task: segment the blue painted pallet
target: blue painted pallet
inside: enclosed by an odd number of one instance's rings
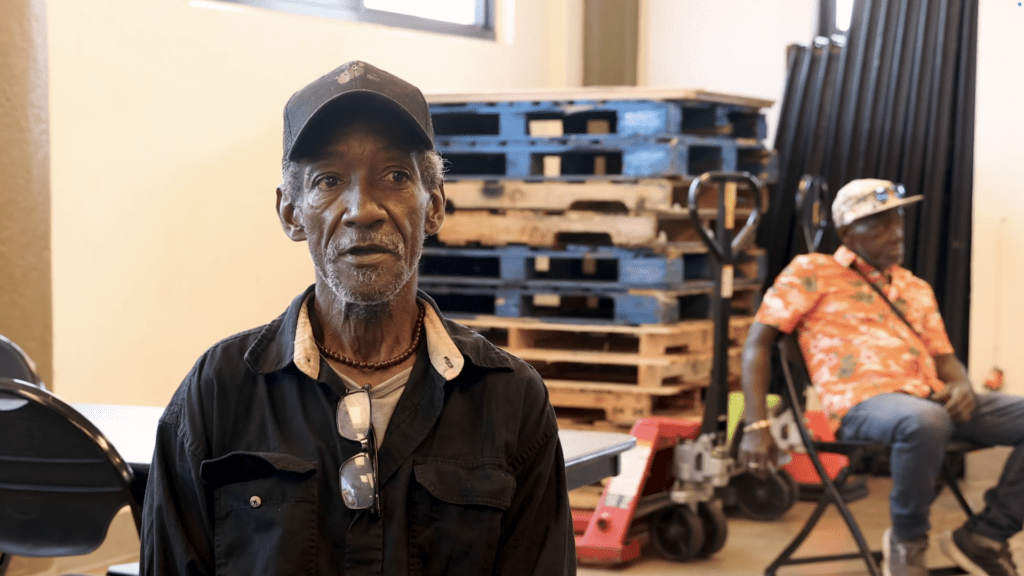
[[[518,139],[538,136],[538,122],[546,123],[543,128],[555,127],[555,134],[586,134],[603,133],[620,136],[645,136],[668,137],[685,134],[704,135],[715,134],[738,138],[765,139],[767,133],[765,117],[758,107],[702,101],[674,100],[604,100],[568,100],[469,102],[430,105],[435,133],[440,138],[475,138]]]
[[[746,144],[730,138],[681,136],[666,140],[643,137],[625,138],[597,138],[587,136],[513,141],[471,140],[436,140],[437,149],[450,163],[447,175],[454,179],[551,179],[573,180],[581,177],[602,178],[697,177],[708,171],[747,171],[767,182],[777,179],[777,167],[774,154],[759,144]],[[546,165],[548,157],[558,157],[558,173],[552,173]]]
[[[674,323],[684,319],[707,318],[710,313],[710,298],[713,288],[712,282],[696,280],[684,282],[685,289],[629,291],[577,288],[495,287],[426,282],[420,280],[419,287],[436,301],[440,309],[453,318],[487,315],[517,318],[533,318],[551,322],[584,323],[604,323],[629,325]],[[737,291],[757,292],[759,282],[751,280],[739,280],[734,284]],[[733,302],[745,308],[740,313],[749,314],[754,303],[736,297]]]
[[[419,267],[419,277],[422,282],[441,283],[454,281],[463,284],[490,285],[498,286],[565,287],[585,286],[592,289],[671,288],[689,279],[707,279],[709,272],[707,253],[685,254],[673,257],[657,254],[648,250],[570,245],[564,250],[540,249],[519,245],[492,248],[472,248],[441,246],[424,246]]]

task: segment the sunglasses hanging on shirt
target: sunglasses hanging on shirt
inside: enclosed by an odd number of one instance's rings
[[[336,420],[339,434],[345,439],[360,442],[360,451],[342,464],[339,471],[340,490],[345,504],[351,510],[368,510],[375,515],[379,513],[379,499],[376,446],[371,423],[371,405],[368,390],[364,388],[349,393],[342,397],[338,404]]]

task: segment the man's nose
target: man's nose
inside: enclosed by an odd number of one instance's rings
[[[385,215],[383,208],[379,202],[378,195],[372,183],[365,177],[354,178],[351,187],[343,195],[345,203],[343,218],[343,223],[347,226],[357,227],[362,226],[371,226],[382,221]]]

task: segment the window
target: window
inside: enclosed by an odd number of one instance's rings
[[[847,34],[851,23],[853,10],[854,0],[820,0],[819,7],[818,35],[828,37],[839,36],[844,38]]]
[[[291,13],[365,22],[450,34],[462,35],[494,39],[493,10],[494,0],[219,0],[226,2]]]

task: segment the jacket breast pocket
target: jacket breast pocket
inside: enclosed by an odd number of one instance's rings
[[[510,507],[517,483],[501,459],[486,459],[471,461],[425,459],[414,462],[414,478],[410,485],[409,508],[410,570],[412,574],[487,574],[492,572],[501,534],[504,513]]]
[[[286,454],[246,452],[234,452],[219,458],[202,462],[200,474],[214,497],[214,538],[217,574],[232,575],[315,574],[317,506],[317,464]]]

